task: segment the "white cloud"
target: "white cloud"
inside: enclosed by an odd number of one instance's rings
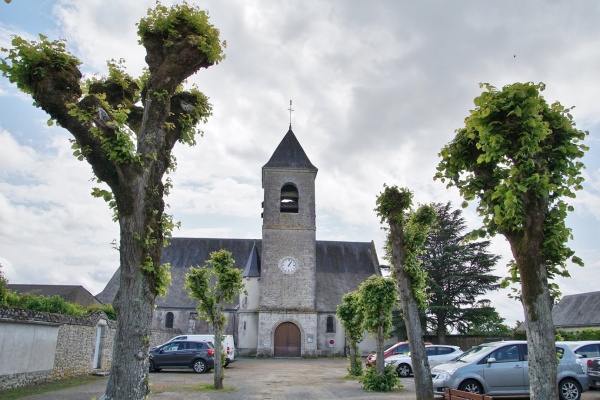
[[[261,169],[287,131],[289,99],[293,99],[292,128],[312,162],[317,168],[317,237],[322,240],[374,240],[382,258],[383,235],[373,208],[383,184],[406,186],[414,192],[415,203],[452,201],[457,208],[462,201],[456,190],[432,179],[438,162],[437,154],[452,138],[473,106],[473,100],[480,92],[478,82],[488,82],[499,87],[515,81],[546,82],[546,99],[577,107],[573,112],[579,128],[591,131],[587,141],[593,149],[600,140],[596,87],[600,86],[598,45],[600,30],[597,19],[600,4],[581,1],[566,3],[544,1],[479,3],[423,1],[406,4],[392,1],[362,2],[307,0],[301,3],[266,0],[259,2],[248,0],[221,1],[209,0],[201,3],[228,44],[224,62],[201,72],[189,79],[209,96],[215,110],[195,148],[175,147],[179,168],[173,176],[175,187],[167,201],[183,226],[177,235],[207,237],[256,237],[260,235]],[[46,127],[42,116],[35,127],[7,123],[29,114],[16,112],[2,117],[4,130],[0,132],[0,218],[11,226],[0,225],[0,255],[10,263],[9,278],[25,281],[50,270],[48,282],[84,283],[93,293],[100,290],[117,267],[118,257],[109,242],[119,234],[105,204],[91,197],[90,167],[73,159],[65,131]],[[49,21],[83,62],[86,73],[104,72],[106,60],[124,57],[134,74],[143,68],[144,50],[137,43],[135,23],[156,3],[150,0],[126,3],[114,0],[56,0]],[[586,256],[586,269],[573,269],[573,278],[560,282],[568,290],[589,290],[592,274],[597,271],[598,222],[599,163],[597,153],[588,154],[585,189],[572,202],[575,206],[573,247]],[[12,31],[36,37],[35,21],[15,22],[0,14],[0,45]],[[506,300],[504,291],[488,295],[506,320],[523,320],[519,303]],[[497,237],[492,248],[504,257],[496,274],[505,276],[504,264],[511,258],[507,243]],[[480,226],[472,204],[464,213],[470,228]],[[1,78],[0,92],[9,93],[7,79]],[[11,11],[25,6],[13,1]],[[30,108],[30,98],[18,107]]]

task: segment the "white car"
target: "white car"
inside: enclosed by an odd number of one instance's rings
[[[442,345],[427,345],[425,347],[431,369],[432,368],[437,365],[449,361],[462,354],[463,352],[458,346]],[[392,356],[385,359],[386,366],[389,365],[394,365],[399,377],[409,377],[412,373],[412,362],[409,354],[407,355],[402,355]]]
[[[587,360],[594,359],[600,357],[600,341],[560,341],[556,344],[564,344],[568,346],[575,354],[581,357],[580,361],[583,367],[583,371],[587,373]]]

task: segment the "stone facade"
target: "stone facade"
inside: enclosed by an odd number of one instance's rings
[[[296,335],[281,337],[282,342],[293,342],[290,346],[297,349],[299,344],[301,357],[312,357],[317,355],[316,263],[315,182],[317,171],[304,152],[290,129],[269,161],[263,166],[262,179],[264,191],[263,212],[260,302],[258,309],[258,356],[271,356],[278,355],[274,347],[276,328],[283,323],[290,322],[300,329],[300,344]],[[293,262],[293,268],[288,268],[283,264]]]
[[[283,323],[290,322],[294,324],[300,329],[301,337],[301,355],[304,357],[314,357],[318,355],[317,350],[317,313],[298,313],[291,312],[261,312],[259,315],[259,336],[257,352],[257,356],[266,356],[270,357],[274,356],[273,343],[276,328]]]

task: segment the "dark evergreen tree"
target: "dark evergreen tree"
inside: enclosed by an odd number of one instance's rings
[[[421,255],[422,266],[427,273],[427,281],[430,291],[430,297],[428,301],[428,324],[437,334],[439,343],[445,343],[446,330],[468,331],[470,324],[480,321],[482,312],[488,311],[492,314],[496,312],[492,307],[480,307],[484,303],[489,304],[488,300],[479,298],[486,293],[498,289],[500,277],[490,274],[500,257],[487,252],[490,241],[465,241],[469,233],[464,233],[466,226],[461,210],[452,210],[450,201],[446,204],[438,203],[434,205],[438,215],[436,228],[429,233]]]

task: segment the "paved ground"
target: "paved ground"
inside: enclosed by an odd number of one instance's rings
[[[325,400],[330,399],[382,399],[415,400],[414,378],[402,378],[404,388],[390,393],[381,393],[365,392],[358,381],[345,379],[347,363],[345,359],[321,359],[240,359],[226,369],[225,386],[234,387],[234,391],[214,393],[200,392],[194,391],[194,385],[213,382],[213,373],[196,374],[188,370],[171,370],[150,374],[151,392],[148,399],[208,400],[269,399],[273,400],[286,399],[302,400],[313,399]],[[27,397],[28,400],[87,400],[102,397],[108,378],[99,378],[97,382],[79,387]],[[600,391],[589,391],[581,398],[587,400],[600,400]]]

